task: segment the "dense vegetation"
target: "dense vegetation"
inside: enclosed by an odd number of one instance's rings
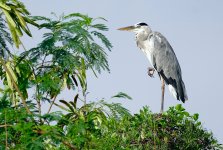
[[[155,114],[150,111],[148,107],[142,108],[139,113],[133,115],[119,103],[113,103],[109,100],[103,99],[97,101],[93,100],[87,100],[87,89],[86,70],[92,70],[97,77],[101,71],[109,71],[106,51],[110,51],[112,46],[108,39],[102,33],[109,30],[102,22],[107,20],[100,18],[92,18],[79,13],[74,13],[67,15],[63,15],[55,19],[41,16],[29,16],[29,12],[22,3],[16,0],[1,0],[0,5],[0,76],[1,80],[0,97],[0,149],[4,149],[17,150],[21,149],[38,150],[45,149],[49,150],[82,149],[173,149],[179,150],[222,149],[220,145],[210,132],[204,129],[198,119],[198,114],[191,115],[180,105],[171,108],[162,114]],[[42,41],[38,45],[33,48],[26,50],[20,38],[24,33],[30,36],[32,36],[27,24],[32,25],[40,29],[47,29]],[[72,100],[59,100],[58,97],[65,88],[69,89],[71,93],[76,93]],[[116,95],[112,96],[111,99],[118,99],[120,98],[131,99],[127,94],[121,92]],[[17,53],[12,53],[11,48],[14,44],[16,47],[23,46],[24,51]],[[53,111],[52,106],[60,108],[60,111]]]

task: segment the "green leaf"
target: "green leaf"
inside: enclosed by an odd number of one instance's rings
[[[114,98],[125,98],[131,100],[133,99],[128,95],[126,93],[120,92],[119,93],[111,97]]]
[[[70,102],[75,109],[76,109],[77,105],[78,95],[79,97],[78,93],[74,98],[74,99],[73,103],[72,101]]]
[[[78,86],[78,83],[74,75],[71,75],[71,77],[76,86]]]
[[[71,112],[75,112],[74,109],[71,104],[70,104],[64,100],[59,100],[60,102],[64,104],[69,108]]]
[[[199,114],[197,113],[193,115],[193,118],[196,122],[198,120],[199,116]]]
[[[102,17],[96,17],[98,18],[94,18],[93,21],[98,20],[98,19],[103,20],[107,22],[108,20]]]
[[[96,31],[92,31],[91,33],[98,37],[106,47],[107,49],[111,51],[112,46],[113,47],[109,40],[106,38],[106,36],[101,33]]]
[[[176,110],[180,111],[184,111],[185,110],[182,106],[181,104],[177,104],[175,107]]]
[[[95,24],[90,26],[93,28],[97,28],[96,29],[104,31],[108,31],[108,27],[103,24]]]
[[[17,48],[19,47],[20,43],[21,43],[18,35],[18,34],[16,33],[20,31],[16,31],[17,29],[15,26],[14,28],[10,21],[6,18],[6,20],[8,24],[11,34],[13,40]]]
[[[13,18],[11,16],[8,11],[3,9],[4,10],[2,10],[5,15],[8,22],[12,27],[16,28],[16,23],[15,23]]]
[[[17,82],[18,79],[17,78],[16,74],[14,72],[13,68],[11,66],[12,63],[9,61],[7,63],[6,61],[6,66],[13,79],[12,80],[16,82]]]
[[[14,11],[19,20],[20,26],[23,30],[24,32],[25,30],[25,33],[31,37],[32,37],[31,33],[23,17],[23,15],[22,17],[19,11],[18,13],[18,11],[14,9]]]
[[[34,20],[31,19],[31,16],[30,18],[25,16],[23,16],[23,19],[28,23],[39,28],[39,24],[35,23]]]
[[[19,36],[17,37],[21,37],[23,34],[19,26],[15,29],[17,35]]]
[[[68,111],[70,110],[66,108],[61,105],[60,105],[56,103],[53,104],[55,105],[63,110]]]
[[[10,11],[12,9],[4,3],[2,2],[0,2],[0,7],[6,10]]]
[[[78,13],[74,13],[64,16],[64,19],[70,19],[75,17],[79,17],[83,19],[84,20],[86,25],[90,25],[92,21],[92,18],[91,18],[86,15],[85,15]]]

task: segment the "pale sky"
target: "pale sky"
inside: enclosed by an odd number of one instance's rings
[[[121,0],[109,0],[111,1],[100,0],[22,0],[32,15],[52,16],[49,13],[54,12],[59,15],[63,13],[68,14],[68,13],[77,12],[88,15],[91,17],[104,17],[109,21],[104,23],[111,29],[105,34],[114,46],[111,52],[108,53],[108,57],[111,73],[102,73],[99,78],[95,78],[92,73],[88,73],[88,91],[91,93],[87,96],[91,101],[103,98],[109,98],[120,91],[125,92],[133,98],[133,100],[121,100],[116,102],[120,102],[133,113],[137,113],[143,106],[148,105],[153,112],[159,112],[160,108],[161,89],[160,88],[161,84],[157,72],[154,78],[149,78],[147,74],[147,69],[150,65],[148,60],[136,46],[133,33],[121,32],[115,29],[125,26],[134,24],[140,22],[146,22],[153,30],[161,32],[168,40],[173,48],[177,56],[180,63],[189,99],[183,106],[191,113],[199,113],[201,122],[206,129],[213,132],[215,137],[223,144],[223,115],[223,97],[222,99],[223,85],[223,57],[223,1],[219,0],[186,0],[182,1],[176,0],[170,0],[166,1],[160,0]],[[41,41],[42,33],[37,30],[33,30],[33,38],[23,37],[23,43],[29,48],[33,47]],[[166,88],[165,99],[165,111],[168,107],[181,103],[173,98]],[[65,98],[72,98],[72,94],[67,93]]]

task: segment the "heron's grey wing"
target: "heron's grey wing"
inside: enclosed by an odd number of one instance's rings
[[[165,80],[166,84],[171,85],[173,86],[176,91],[177,95],[176,96],[177,99],[183,101],[187,100],[187,96],[185,87],[184,83],[182,79],[181,69],[179,63],[175,54],[171,46],[164,36],[161,33],[157,32],[152,32],[149,36],[149,42],[151,50],[151,53],[153,61],[152,60],[154,68],[156,69],[159,75],[160,76]]]

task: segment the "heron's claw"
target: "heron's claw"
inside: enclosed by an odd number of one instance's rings
[[[153,78],[154,76],[155,69],[151,67],[148,67],[148,75]]]

